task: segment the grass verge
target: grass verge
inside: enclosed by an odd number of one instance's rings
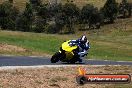
[[[51,55],[58,51],[59,47],[60,47],[62,42],[65,40],[72,39],[76,39],[82,35],[83,33],[84,32],[80,32],[76,34],[70,35],[60,35],[54,34],[56,35],[51,34],[35,33],[19,32],[5,31],[0,31],[0,43],[4,43],[16,46],[21,47],[27,50],[25,51],[27,52],[20,53],[22,52],[13,52],[15,51],[9,52],[5,52],[7,51],[0,50],[0,54],[5,54],[22,55],[38,55],[47,54]],[[132,34],[131,36],[132,31],[131,30],[119,31],[116,30],[116,31],[108,33],[104,33],[100,32],[101,33],[97,34],[92,31],[88,31],[88,33],[86,33],[90,42],[91,47],[88,56],[88,58],[93,59],[100,59],[115,60],[132,61]],[[29,51],[35,52],[34,54]],[[102,28],[101,32],[103,30]],[[107,31],[109,31],[108,29]]]

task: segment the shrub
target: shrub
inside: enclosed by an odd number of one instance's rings
[[[44,19],[37,19],[35,22],[34,32],[40,33],[45,32],[45,27],[46,23]]]
[[[80,20],[82,24],[88,24],[89,28],[100,28],[100,25],[102,20],[99,10],[92,5],[90,4],[88,4],[84,6],[81,11]]]
[[[49,25],[46,30],[46,33],[54,34],[57,33],[57,29],[55,24],[51,24],[53,25]]]
[[[73,27],[76,23],[79,17],[80,10],[75,4],[71,3],[67,3],[63,6],[62,13],[64,13],[65,21],[66,26],[67,24],[68,29],[68,33],[74,33],[74,28]]]
[[[16,20],[16,26],[17,30],[27,32],[32,31],[32,23],[34,18],[33,17],[33,13],[31,4],[27,3],[26,6],[26,8],[24,12],[20,14],[19,15]]]
[[[122,0],[122,1],[119,6],[119,14],[122,15],[123,18],[130,17],[132,12],[131,13],[132,8],[131,4],[126,1],[128,0]]]
[[[0,25],[2,29],[7,29],[14,30],[15,28],[15,24],[16,16],[17,16],[19,12],[12,4],[8,2],[3,2],[5,3],[0,4]]]
[[[115,0],[107,0],[103,8],[101,8],[101,12],[103,13],[104,17],[108,22],[113,23],[117,16],[118,10],[118,2],[117,4]]]
[[[32,5],[36,6],[40,6],[42,3],[42,1],[40,0],[29,0]]]

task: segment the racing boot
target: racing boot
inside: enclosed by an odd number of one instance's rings
[[[82,61],[82,60],[79,55],[75,55],[74,57],[80,64]]]

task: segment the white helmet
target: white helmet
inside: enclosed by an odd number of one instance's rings
[[[80,42],[84,44],[88,41],[86,36],[83,35],[82,37],[81,35]]]

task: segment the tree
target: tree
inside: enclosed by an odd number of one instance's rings
[[[27,3],[26,2],[26,7],[24,12],[20,14],[19,15],[16,20],[16,28],[21,31],[27,32],[32,31],[32,24],[34,17],[33,18],[33,13],[31,4]]]
[[[89,4],[88,4],[84,6],[83,7],[81,11],[81,22],[84,23],[89,23],[89,19],[94,9],[95,9],[93,5]]]
[[[32,7],[30,3],[26,3],[26,7],[24,12],[23,15],[29,19],[31,19],[33,16],[33,11]]]
[[[42,4],[44,5],[38,6],[38,8],[37,13],[35,18],[34,27],[35,25],[34,30],[34,31],[39,33],[44,32],[46,32],[46,27],[48,23],[48,19],[50,18],[50,13],[47,5],[46,4]]]
[[[13,0],[9,0],[10,3],[13,3]]]
[[[92,28],[95,29],[95,28],[98,29],[100,28],[102,21],[103,20],[100,13],[96,7],[91,13],[92,13],[90,17],[89,18],[89,28],[92,29]]]
[[[36,12],[38,11],[38,7],[42,5],[42,0],[29,0],[30,4],[32,5],[32,9]]]
[[[50,18],[50,13],[48,9],[48,7],[45,3],[44,5],[38,7],[37,15],[41,17],[42,17],[43,20],[44,18],[47,23],[47,19]]]
[[[122,0],[122,1],[119,6],[119,14],[123,16],[124,18],[132,16],[131,15],[131,8],[132,10],[130,3],[127,2],[127,0]]]
[[[62,10],[63,6],[60,2],[59,4],[56,4],[50,5],[49,10],[51,16],[54,17],[60,13],[62,13]]]
[[[89,28],[94,28],[94,25],[96,28],[100,28],[100,25],[102,20],[99,12],[97,8],[96,8],[92,5],[90,4],[88,4],[84,6],[81,11],[80,18],[80,22],[83,24],[88,24]]]
[[[47,22],[43,19],[39,18],[37,18],[34,25],[35,27],[34,28],[34,32],[40,33],[45,32],[45,27],[46,23],[44,22]]]
[[[113,23],[116,17],[117,17],[118,9],[118,5],[115,0],[107,0],[103,8],[101,8],[101,12],[103,13],[105,19],[109,21],[107,22]]]
[[[65,16],[64,15],[65,19],[66,17],[65,22],[68,28],[68,31],[69,33],[73,33],[74,31],[73,25],[75,24],[79,17],[80,10],[79,9],[75,4],[71,3],[66,3],[63,7],[62,13],[63,12]]]
[[[30,3],[34,6],[40,6],[42,3],[42,1],[40,0],[30,0]]]
[[[56,28],[56,33],[62,31],[62,29],[66,23],[66,17],[64,13],[61,13],[57,14],[55,18]]]
[[[1,4],[0,5],[0,25],[2,29],[7,29],[14,30],[15,28],[15,21],[17,16],[19,12],[10,2],[5,2]]]

